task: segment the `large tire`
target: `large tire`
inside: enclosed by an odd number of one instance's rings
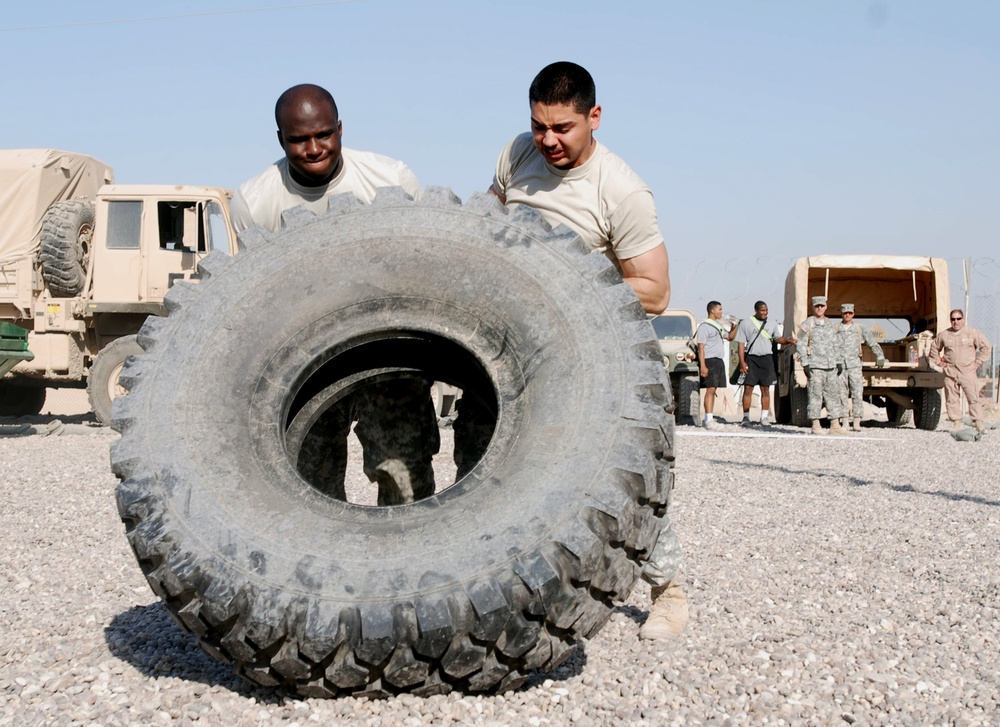
[[[96,417],[104,425],[110,424],[113,400],[125,392],[118,379],[128,356],[140,355],[143,351],[134,334],[116,339],[102,349],[91,366],[87,380],[87,393],[90,406]]]
[[[16,384],[8,380],[0,382],[0,416],[23,416],[39,414],[44,406],[47,390],[42,386]]]
[[[693,375],[677,377],[677,394],[675,403],[677,423],[689,425],[697,424],[700,417],[700,390],[698,377]]]
[[[939,425],[942,409],[941,389],[924,388],[917,391],[914,396],[914,403],[913,418],[914,424],[918,429],[934,431]]]
[[[589,253],[576,234],[550,229],[525,207],[510,212],[490,196],[477,195],[465,208],[448,190],[431,188],[415,203],[398,190],[382,191],[371,206],[338,196],[321,218],[300,209],[286,214],[283,232],[271,235],[254,228],[240,236],[246,249],[234,257],[212,253],[203,264],[201,285],[176,284],[167,295],[168,318],[148,318],[138,338],[147,353],[129,360],[121,379],[131,394],[115,400],[113,426],[123,434],[112,450],[119,510],[132,548],[152,588],[207,651],[256,684],[285,686],[305,696],[432,694],[451,690],[502,691],[522,684],[533,669],[550,670],[568,656],[576,639],[594,634],[607,620],[614,600],[626,598],[659,535],[673,482],[673,409],[657,338],[634,294],[602,253]],[[482,460],[458,483],[422,501],[387,508],[357,506],[319,494],[296,472],[286,451],[286,427],[313,401],[369,373],[394,369],[421,370],[427,380],[448,382],[497,408],[495,431]]]
[[[83,292],[86,278],[94,226],[95,212],[93,201],[84,199],[72,199],[53,204],[46,213],[42,226],[40,242],[40,257],[42,264],[42,275],[53,297],[74,297]]]

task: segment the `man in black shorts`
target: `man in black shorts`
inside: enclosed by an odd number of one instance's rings
[[[736,336],[740,369],[745,376],[742,400],[743,415],[742,426],[751,426],[749,414],[754,386],[758,386],[760,391],[761,415],[760,422],[763,426],[768,424],[770,404],[770,388],[777,380],[772,353],[774,343],[789,344],[792,340],[781,337],[777,323],[768,321],[768,305],[763,301],[758,300],[754,305],[755,315],[740,322]]]
[[[712,300],[707,305],[708,317],[699,324],[696,334],[700,378],[699,383],[700,389],[704,390],[704,428],[709,429],[715,428],[714,415],[714,408],[717,388],[728,386],[724,359],[725,353],[725,341],[732,341],[736,333],[736,326],[730,326],[722,321],[723,314],[722,303]]]

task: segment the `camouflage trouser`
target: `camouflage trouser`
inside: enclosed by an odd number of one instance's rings
[[[681,559],[681,547],[677,536],[673,528],[668,514],[663,517],[664,524],[649,560],[643,567],[642,578],[652,586],[664,586],[677,578]]]
[[[864,410],[863,401],[863,379],[862,368],[846,368],[839,377],[840,383],[843,417],[862,418]]]
[[[431,459],[440,449],[440,435],[427,384],[409,379],[400,379],[369,386],[344,398],[321,416],[310,430],[303,441],[298,460],[299,473],[314,487],[336,499],[346,500],[344,483],[347,463],[347,439],[352,422],[358,422],[354,430],[363,447],[363,469],[369,480],[378,484],[378,505],[390,505],[411,502],[430,496],[436,490]]]
[[[820,419],[824,401],[830,418],[839,419],[842,415],[840,383],[835,369],[822,369],[810,368],[808,379],[808,390],[807,417],[812,420]]]

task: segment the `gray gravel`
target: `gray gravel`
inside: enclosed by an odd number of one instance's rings
[[[1000,429],[976,443],[958,443],[945,433],[872,426],[848,439],[810,437],[790,428],[772,427],[770,436],[743,437],[744,430],[729,424],[714,434],[683,426],[678,435],[679,466],[674,518],[683,545],[692,619],[684,636],[665,644],[640,643],[635,636],[648,608],[648,588],[641,586],[599,635],[579,648],[567,664],[514,693],[490,697],[453,694],[425,699],[405,695],[381,702],[300,700],[246,684],[200,651],[191,637],[178,629],[146,585],[127,545],[112,497],[116,482],[108,467],[108,447],[117,435],[105,430],[80,436],[0,438],[0,620],[0,724],[419,725],[791,724],[1000,725],[997,676],[1000,671],[1000,575],[996,569],[1000,547]]]

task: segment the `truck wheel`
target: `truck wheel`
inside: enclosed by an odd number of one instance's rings
[[[465,207],[448,189],[428,188],[416,203],[399,190],[382,190],[370,206],[340,195],[319,218],[301,209],[286,213],[279,234],[253,228],[240,236],[245,249],[234,257],[213,253],[202,264],[200,285],[176,284],[167,295],[167,318],[148,317],[138,338],[146,353],[129,360],[121,377],[130,394],[115,400],[112,424],[123,435],[112,449],[119,511],[134,553],[153,590],[206,651],[258,685],[280,685],[307,697],[508,690],[524,682],[533,669],[551,670],[569,655],[577,638],[591,636],[606,622],[614,602],[627,596],[657,540],[673,481],[673,406],[656,336],[633,292],[605,258],[563,227],[553,231],[526,207],[509,211],[489,195],[476,195]],[[493,435],[479,462],[455,484],[415,503],[384,507],[359,506],[318,492],[299,473],[285,443],[290,424],[320,399],[396,368],[454,385],[493,409]]]
[[[441,382],[434,382],[430,392],[436,415],[440,418],[445,418],[451,416],[455,411],[455,407],[459,392],[454,386]]]
[[[807,427],[811,425],[811,421],[808,416],[808,392],[807,388],[799,387],[793,384],[790,393],[791,425],[799,427]]]
[[[47,391],[45,387],[40,386],[24,385],[13,383],[9,381],[0,381],[0,416],[23,416],[39,414],[44,406]]]
[[[94,203],[90,200],[73,199],[55,203],[51,206],[43,219],[40,242],[40,257],[42,265],[42,275],[53,297],[75,297],[83,291],[86,278],[95,217]]]
[[[676,406],[678,424],[698,424],[700,409],[700,397],[699,380],[697,376],[680,376],[678,382],[678,392]]]
[[[918,390],[914,397],[913,422],[918,429],[933,431],[939,424],[942,408],[941,390],[927,388]]]
[[[913,411],[902,406],[888,398],[885,404],[886,413],[888,422],[893,424],[902,426],[911,422],[913,418]]]
[[[119,384],[119,377],[127,357],[140,354],[144,351],[137,341],[135,334],[116,339],[102,349],[91,366],[87,381],[87,395],[92,410],[99,421],[106,425],[111,423],[112,402],[115,398],[124,394],[126,390]]]

